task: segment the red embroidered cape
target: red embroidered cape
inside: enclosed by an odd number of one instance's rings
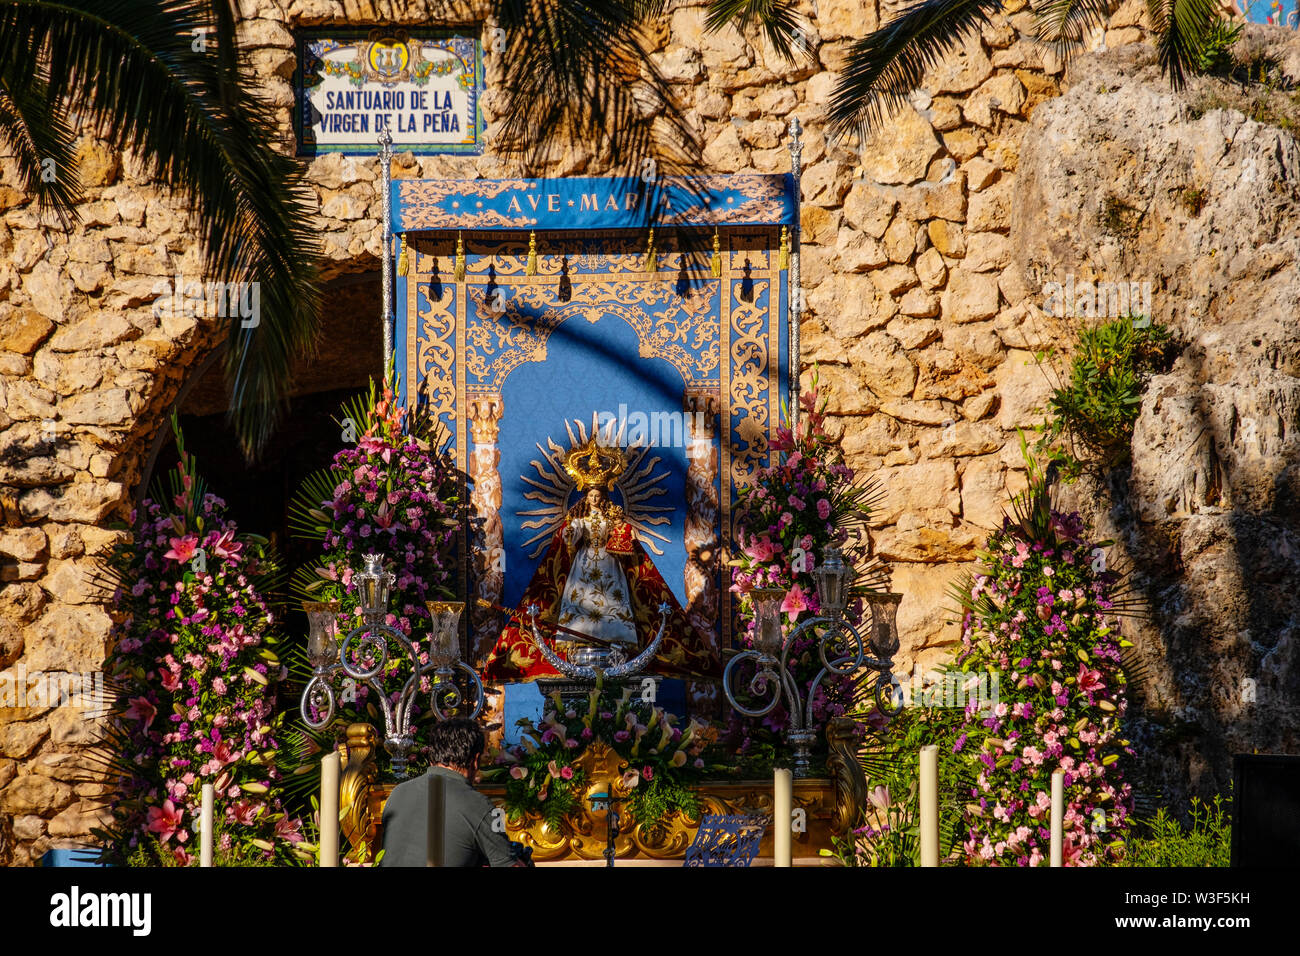
[[[688,622],[681,607],[628,523],[623,521],[612,531],[606,548],[619,557],[627,578],[638,641],[642,648],[652,641],[660,622],[658,607],[666,601],[671,607],[663,641],[648,671],[670,677],[720,677],[721,669],[720,654]],[[547,663],[533,642],[526,612],[530,604],[539,606],[539,622],[556,623],[563,589],[573,560],[562,538],[570,519],[566,519],[555,535],[517,606],[517,615],[502,632],[484,666],[483,679],[493,682],[531,681],[540,677],[559,676],[556,670]],[[557,635],[550,628],[540,627],[543,637],[553,642]]]

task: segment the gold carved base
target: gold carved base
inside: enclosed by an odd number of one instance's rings
[[[833,777],[794,780],[792,852],[796,858],[818,858],[822,849],[831,849],[831,837],[846,834],[859,818],[866,785],[844,725],[828,729]],[[773,781],[769,779],[746,781],[703,781],[697,788],[701,804],[698,815],[673,814],[657,828],[635,819],[621,806],[621,832],[614,843],[617,859],[681,860],[696,835],[703,814],[761,814],[770,817],[773,811]],[[342,829],[354,860],[371,862],[382,845],[381,823],[384,804],[395,783],[377,783],[373,753],[378,739],[370,725],[356,724],[349,726],[343,780],[340,788]],[[516,823],[507,821],[507,837],[532,848],[535,862],[602,860],[607,840],[607,810],[592,811],[589,799],[583,801],[583,809],[567,815],[559,826],[552,826],[535,813]],[[626,766],[619,755],[600,740],[588,747],[578,762],[591,782],[587,794],[611,792],[617,797],[627,797],[621,778]],[[499,806],[503,805],[504,785],[483,785],[477,788]],[[772,855],[773,830],[769,825],[760,849],[760,857]]]

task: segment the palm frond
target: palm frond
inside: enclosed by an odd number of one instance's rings
[[[776,52],[787,60],[793,60],[796,51],[806,59],[812,56],[811,47],[801,39],[805,36],[804,25],[795,11],[797,4],[791,0],[710,0],[705,20],[706,30],[716,32],[732,24],[743,34],[754,22]]]
[[[0,47],[12,59],[5,79],[19,78],[7,91],[16,104],[37,88],[44,64],[58,64],[48,74],[48,99],[62,115],[85,115],[93,132],[118,149],[130,148],[142,159],[146,174],[160,179],[189,200],[209,275],[221,282],[251,282],[260,302],[256,316],[230,316],[225,370],[232,390],[231,419],[248,455],[263,446],[285,404],[290,368],[298,357],[313,350],[318,301],[312,200],[300,182],[301,165],[272,148],[279,135],[273,111],[252,92],[256,84],[237,51],[233,0],[166,0],[142,5],[135,0],[68,0],[58,3],[36,2],[0,7]]]
[[[959,624],[967,613],[977,616],[993,615],[997,613],[998,607],[987,593],[981,592],[978,597],[972,598],[971,593],[974,588],[974,574],[965,570],[950,581],[947,590],[947,596],[953,601],[957,611],[956,620]],[[987,554],[981,554],[982,559]]]
[[[51,101],[48,81],[42,76],[30,78],[29,83],[16,82],[10,62],[0,72],[0,141],[16,162],[20,186],[27,192],[35,195],[42,213],[49,210],[58,215],[66,230],[79,217],[75,207],[82,197],[76,165],[75,132]]]
[[[336,488],[346,476],[342,470],[329,466],[321,469],[306,476],[291,500],[288,513],[288,527],[293,536],[318,541],[332,524],[331,516],[321,508],[323,504],[332,500]]]
[[[502,89],[504,118],[495,134],[494,149],[515,156],[527,170],[542,167],[554,143],[566,139],[585,143],[651,183],[661,174],[684,173],[698,164],[702,151],[700,140],[676,106],[670,86],[651,60],[640,28],[660,5],[630,0],[496,0],[494,11],[498,25],[506,33],[504,57],[510,68],[510,81]]]
[[[920,85],[926,72],[961,47],[965,40],[980,31],[1003,6],[1002,0],[922,0],[879,29],[856,41],[849,48],[846,65],[834,91],[829,114],[829,128],[832,136],[841,137],[856,133],[865,140],[872,131],[882,128],[890,115],[903,105],[909,92]]]
[[[1169,76],[1172,87],[1177,91],[1185,85],[1186,73],[1193,69],[1204,42],[1220,15],[1217,0],[1148,0],[1147,6],[1153,28],[1158,36],[1157,48],[1160,67]]]
[[[1044,43],[1051,44],[1059,55],[1064,57],[1083,43],[1091,29],[1103,25],[1109,17],[1114,6],[1114,0],[1047,0],[1036,9],[1038,39]]]

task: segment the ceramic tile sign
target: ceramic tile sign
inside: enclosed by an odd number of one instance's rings
[[[1252,22],[1285,27],[1292,30],[1300,29],[1300,6],[1296,0],[1229,0],[1229,9],[1234,14],[1248,18]]]
[[[411,151],[417,154],[481,153],[483,72],[482,50],[478,38],[461,32],[432,30],[352,30],[328,28],[299,31],[297,38],[296,106],[295,124],[302,156],[334,151],[352,155],[371,155],[379,152],[379,136],[386,128],[392,135],[394,152]]]

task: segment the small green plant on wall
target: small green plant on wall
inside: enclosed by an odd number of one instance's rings
[[[1212,25],[1207,33],[1201,40],[1194,57],[1194,65],[1197,72],[1204,74],[1225,76],[1231,73],[1236,64],[1233,49],[1242,35],[1243,29],[1242,24],[1235,24],[1225,17],[1220,17]]]
[[[1048,401],[1048,418],[1040,427],[1036,450],[1058,464],[1065,478],[1076,478],[1086,460],[1111,468],[1127,460],[1145,386],[1151,375],[1166,368],[1173,354],[1173,344],[1168,330],[1147,318],[1130,315],[1080,332],[1079,343],[1072,360],[1068,379],[1054,390]]]

